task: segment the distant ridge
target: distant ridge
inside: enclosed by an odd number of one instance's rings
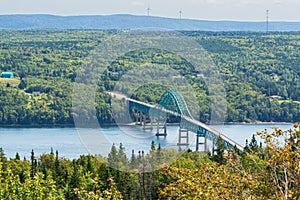
[[[106,16],[102,15],[96,16],[63,16],[47,15],[36,14],[32,15],[0,15],[0,29],[105,29],[103,30],[111,29],[129,29],[152,28],[159,28],[177,30],[190,30],[213,31],[266,31],[266,22],[248,22],[226,21],[214,21],[202,20],[182,19],[178,19],[149,16],[139,16],[123,14],[117,15],[110,15]],[[300,22],[269,22],[269,31],[300,31]]]

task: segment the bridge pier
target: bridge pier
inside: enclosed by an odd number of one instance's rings
[[[156,136],[167,136],[167,133],[166,122],[160,122],[158,119],[157,121],[157,131]]]
[[[179,136],[177,145],[180,146],[188,146],[189,144],[189,131],[186,129],[182,129],[181,127],[179,130]],[[185,138],[185,142],[183,141]]]
[[[202,150],[208,151],[207,139],[213,140],[219,136],[225,144],[226,148],[233,148],[236,146],[240,151],[244,151],[243,147],[231,139],[224,135],[218,131],[195,119],[194,119],[189,110],[184,99],[181,94],[175,91],[170,90],[163,94],[163,95],[159,101],[159,104],[156,106],[143,102],[120,95],[116,95],[116,98],[125,98],[129,105],[130,110],[135,110],[136,118],[136,124],[142,125],[147,129],[147,124],[144,118],[144,113],[145,113],[156,118],[161,121],[165,120],[167,116],[173,116],[180,119],[185,125],[184,127],[188,127],[189,132],[196,133],[196,151]],[[161,125],[158,121],[156,136],[167,136],[166,124]],[[184,144],[184,142],[188,143],[188,138],[185,138],[184,134],[188,134],[182,130],[181,130],[178,144]],[[204,145],[204,148],[200,149],[200,145]],[[109,94],[114,95],[114,93],[109,92]],[[156,124],[154,124],[153,127],[154,129]]]
[[[203,151],[206,152],[207,150],[207,141],[206,137],[198,136],[200,135],[196,134],[196,149],[197,153],[199,150],[199,146],[203,146]],[[199,139],[201,138],[202,140]]]
[[[144,117],[142,112],[138,111],[136,113],[136,125],[143,125],[143,119]]]
[[[143,122],[143,130],[153,130],[153,120],[150,116],[148,119],[146,115],[144,115]]]

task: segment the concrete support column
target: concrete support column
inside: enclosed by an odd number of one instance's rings
[[[142,125],[143,123],[143,113],[139,111],[137,111],[136,114],[136,125]]]
[[[177,145],[182,146],[188,146],[189,144],[189,131],[186,129],[184,129],[180,128],[179,131],[179,136]]]
[[[157,121],[157,131],[156,136],[167,136],[167,131],[166,122],[160,122],[158,119]]]
[[[203,136],[196,135],[196,151],[199,151],[199,146],[200,146],[204,147],[202,148],[205,153],[207,150],[207,141],[206,137],[201,137]],[[200,137],[202,140],[203,141],[200,141]]]
[[[152,118],[147,116],[147,115],[144,115],[143,122],[143,130],[153,130],[153,119],[150,119]]]

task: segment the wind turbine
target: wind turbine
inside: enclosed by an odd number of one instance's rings
[[[179,15],[179,19],[182,19],[182,13],[183,13],[181,9],[180,8]]]
[[[151,9],[149,4],[147,10],[146,8],[147,12],[147,16],[150,16],[150,13]]]

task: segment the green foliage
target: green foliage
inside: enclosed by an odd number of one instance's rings
[[[294,130],[290,130],[284,131],[280,129],[276,128],[273,133],[269,133],[265,131],[257,133],[265,140],[266,147],[265,150],[265,160],[267,161],[268,165],[267,177],[274,183],[273,187],[276,194],[280,199],[300,199],[300,194],[299,190],[300,186],[300,178],[299,180],[300,170],[300,123],[295,123]],[[285,144],[282,144],[282,140],[284,140]]]
[[[259,148],[257,141],[255,137],[255,135],[253,135],[250,144],[249,142],[249,146],[250,150],[254,152],[258,152]]]
[[[187,151],[182,152],[181,156],[174,163],[167,165],[161,165],[158,169],[147,172],[132,170],[137,168],[145,170],[157,165],[156,156],[160,156],[164,160],[173,155],[172,151],[156,148],[154,143],[151,144],[152,149],[149,153],[139,152],[136,156],[133,151],[130,161],[124,154],[125,150],[122,144],[117,147],[113,146],[108,158],[99,157],[88,155],[72,160],[60,158],[52,153],[35,157],[33,150],[31,161],[6,158],[2,148],[0,148],[0,199],[110,199],[114,200],[121,199],[247,199],[284,199],[300,199],[299,187],[300,139],[300,123],[296,123],[294,130],[284,131],[276,128],[272,134],[265,131],[258,133],[265,140],[266,148],[258,147],[254,136],[249,145],[249,152],[241,153],[229,148],[225,153],[220,141],[218,145],[222,158],[204,153]],[[114,167],[118,167],[125,171],[120,171]],[[285,143],[280,143],[284,137]],[[33,173],[32,164],[35,168]],[[218,159],[222,159],[221,163]]]
[[[224,143],[224,142],[220,136],[217,138],[216,145],[215,149],[213,149],[213,157],[212,155],[213,160],[219,163],[224,164],[225,160],[224,157],[224,153],[226,149],[226,147]]]
[[[13,80],[0,79],[0,125],[14,124],[27,125],[74,125],[71,114],[72,84],[77,76],[77,71],[90,52],[105,39],[113,35],[114,31],[75,30],[71,31],[29,30],[0,30],[0,67],[2,71],[13,71],[17,77]],[[299,64],[299,33],[273,33],[269,34],[245,32],[226,32],[222,33],[204,32],[182,32],[187,36],[193,38],[199,42],[212,58],[223,78],[225,84],[228,105],[226,121],[231,122],[253,122],[262,121],[293,122],[300,121]],[[160,50],[148,49],[128,53],[112,62],[99,81],[95,104],[98,119],[102,124],[113,123],[112,114],[109,95],[102,93],[106,90],[112,90],[119,79],[129,70],[135,67],[153,64],[165,65],[177,70],[179,74],[183,75],[192,86],[195,91],[200,109],[197,115],[202,122],[209,122],[211,109],[208,89],[203,78],[197,75],[192,66],[183,59],[171,53]],[[158,85],[146,85],[135,91],[132,97],[150,103],[157,103],[164,92],[168,88]],[[33,92],[41,92],[40,96],[34,95]],[[278,95],[281,99],[268,97]],[[143,77],[148,80],[152,77]]]

